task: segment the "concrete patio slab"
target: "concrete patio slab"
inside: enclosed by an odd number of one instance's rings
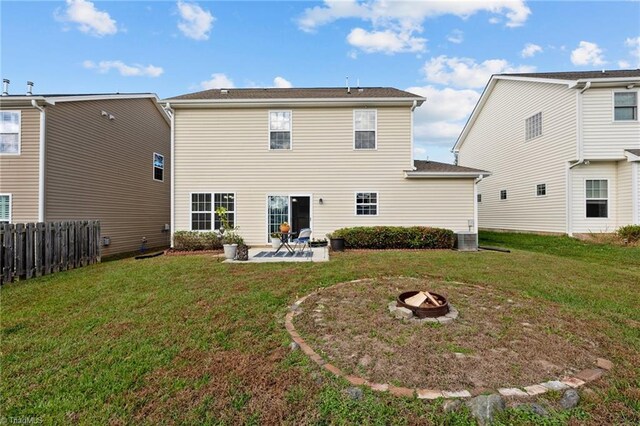
[[[247,261],[225,260],[224,263],[262,263],[285,262],[324,262],[329,261],[329,253],[327,247],[323,247],[307,249],[303,252],[296,251],[294,254],[290,253],[285,250],[276,254],[274,249],[268,245],[263,247],[253,247],[249,249],[249,258]]]

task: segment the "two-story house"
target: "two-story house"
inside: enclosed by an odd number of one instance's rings
[[[214,212],[220,206],[226,207],[230,217],[248,244],[264,245],[282,221],[289,221],[294,231],[310,226],[314,238],[324,238],[326,234],[338,228],[352,226],[397,225],[402,226],[416,225],[442,227],[458,231],[475,230],[475,180],[487,172],[429,161],[413,161],[413,111],[426,99],[395,88],[361,88],[218,89],[189,94],[164,100],[172,118],[172,229],[205,231],[218,229],[220,225]]]
[[[140,249],[143,237],[147,239],[146,247],[168,246],[169,241],[170,173],[170,129],[169,118],[159,105],[155,94],[44,95],[32,94],[30,86],[26,95],[9,94],[7,81],[0,101],[0,222],[20,223],[86,220],[100,220],[101,226],[102,256]]]
[[[478,185],[479,224],[481,228],[491,229],[578,234],[597,232],[613,232],[620,226],[640,223],[640,123],[638,117],[640,70],[617,70],[585,72],[562,72],[496,75],[492,77],[454,147],[460,165],[490,169],[493,174]]]

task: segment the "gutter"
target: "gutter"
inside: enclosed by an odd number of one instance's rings
[[[45,194],[44,190],[45,180],[45,133],[46,113],[44,108],[38,105],[36,100],[32,98],[31,103],[32,106],[40,111],[39,146],[38,178],[38,222],[44,222],[44,212]]]
[[[582,108],[582,95],[590,88],[592,83],[591,81],[587,81],[584,87],[578,92],[577,107],[577,139],[578,161],[569,166],[569,169],[572,169],[577,166],[581,164],[589,164],[584,160],[583,149],[582,124],[583,119]]]
[[[171,172],[170,183],[171,185],[170,192],[170,248],[174,248],[175,218],[175,112],[171,107],[170,103],[167,102],[164,108],[165,112],[169,115],[170,119],[170,174]]]
[[[487,172],[422,172],[405,170],[405,176],[408,178],[475,178],[477,179],[491,174]]]
[[[379,103],[404,104],[408,102],[415,103],[419,106],[427,99],[420,97],[408,97],[406,98],[399,97],[395,98],[289,98],[273,99],[263,98],[249,99],[245,98],[235,99],[165,99],[161,101],[171,103],[175,106],[189,105],[194,106],[200,105],[204,106],[223,105],[261,105],[284,104],[292,105],[299,104],[305,105],[322,104],[360,104],[364,103],[373,104]]]
[[[411,135],[410,133],[411,141],[411,162],[410,166],[412,170],[416,170],[415,164],[414,141],[414,115],[413,113],[418,105],[417,104],[417,100],[414,100],[411,109]]]

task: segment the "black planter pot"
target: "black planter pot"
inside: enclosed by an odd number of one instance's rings
[[[344,238],[331,238],[330,241],[330,246],[332,251],[344,251],[345,249],[345,242]]]
[[[249,260],[248,259],[248,253],[249,247],[245,245],[239,245],[237,249],[236,256],[236,260],[245,261]]]
[[[313,242],[313,241],[309,243],[311,248],[320,247],[325,247],[329,244],[328,243],[327,241],[319,241]]]

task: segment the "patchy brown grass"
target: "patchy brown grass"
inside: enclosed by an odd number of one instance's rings
[[[294,319],[299,331],[334,364],[352,373],[378,383],[389,383],[412,387],[444,389],[444,390],[475,389],[476,393],[501,387],[523,386],[560,378],[593,365],[597,357],[603,356],[606,341],[593,333],[593,324],[563,311],[559,306],[490,287],[428,279],[416,279],[399,277],[365,280],[325,289],[305,301],[302,314]],[[410,290],[430,290],[444,295],[460,312],[459,319],[446,325],[397,320],[388,312],[387,304],[401,293]]]

